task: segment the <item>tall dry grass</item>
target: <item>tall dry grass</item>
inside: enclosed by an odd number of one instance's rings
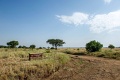
[[[97,52],[95,52],[91,53],[91,55],[99,57],[109,58],[114,59],[120,60],[120,48],[111,49],[107,48],[103,48],[101,51]]]
[[[37,49],[39,50],[35,49],[34,50],[28,49],[0,49],[0,80],[35,80],[35,79],[39,80],[46,77],[50,76],[50,75],[58,70],[59,70],[59,68],[63,67],[65,63],[67,63],[70,59],[71,58],[67,55],[63,53],[55,51],[51,51],[48,53],[47,54],[45,49]],[[43,53],[43,55],[42,59],[33,59],[30,61],[28,61],[28,54],[30,53]]]

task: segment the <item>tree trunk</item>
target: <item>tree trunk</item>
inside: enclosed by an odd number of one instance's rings
[[[55,46],[56,51],[57,50],[57,46]]]

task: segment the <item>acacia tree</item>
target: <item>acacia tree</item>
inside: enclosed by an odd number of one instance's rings
[[[18,41],[9,41],[11,42],[7,42],[8,47],[13,48],[17,48],[15,47],[20,44],[19,43]]]
[[[50,44],[57,50],[58,45],[59,46],[64,46],[62,45],[66,43],[62,41],[64,40],[58,39],[49,39],[45,42]]]

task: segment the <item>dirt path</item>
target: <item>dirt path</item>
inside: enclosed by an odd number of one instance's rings
[[[120,80],[120,61],[118,60],[108,59],[95,57],[89,56],[79,56],[71,55],[72,59],[71,62],[70,62],[67,64],[61,69],[57,72],[53,74],[53,75],[49,77],[49,80]]]
[[[89,79],[86,80],[120,80],[120,61],[118,60],[108,59],[95,57],[87,56],[79,56],[80,59],[81,57],[81,59],[89,61],[91,64],[90,68],[86,69],[89,70],[85,72],[89,73],[87,74],[91,76],[87,78]]]

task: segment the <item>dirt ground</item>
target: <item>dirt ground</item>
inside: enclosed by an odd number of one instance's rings
[[[120,60],[107,59],[103,58],[88,56],[79,56],[71,55],[71,59],[72,58],[70,62],[68,63],[62,68],[58,71],[56,72],[46,79],[47,80],[120,80]]]

